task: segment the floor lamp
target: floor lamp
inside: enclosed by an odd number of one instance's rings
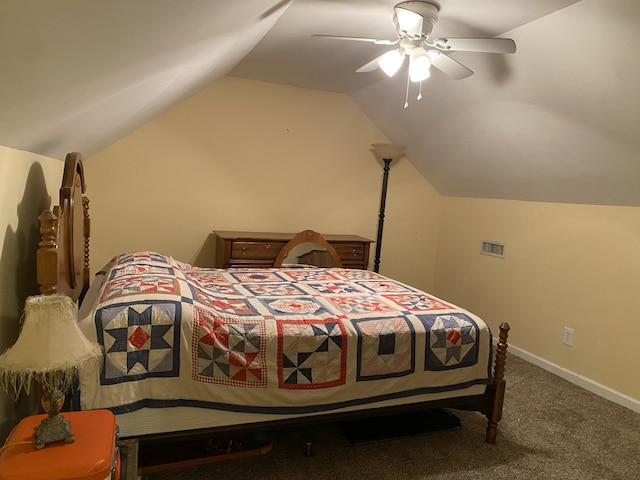
[[[372,146],[375,156],[384,163],[383,177],[379,215],[374,264],[374,272],[379,273],[380,256],[382,241],[383,226],[384,222],[386,198],[389,172],[392,160],[397,158],[402,154],[406,147],[391,144],[375,143]]]

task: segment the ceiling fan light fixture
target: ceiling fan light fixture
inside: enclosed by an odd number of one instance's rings
[[[401,7],[396,7],[395,12],[397,23],[397,27],[399,31],[404,32],[410,36],[418,36],[422,33],[423,17],[417,13]]]
[[[409,77],[412,82],[420,82],[429,78],[430,74],[431,60],[424,48],[420,47],[416,47],[412,49],[410,56]]]
[[[399,70],[403,62],[404,58],[403,53],[396,49],[388,52],[381,56],[378,62],[379,67],[383,70],[385,74],[391,77]]]
[[[434,2],[424,1],[407,1],[397,4],[394,9],[394,23],[398,34],[403,33],[411,39],[427,38],[431,33],[438,19],[439,6]]]
[[[393,21],[396,32],[396,40],[338,35],[312,35],[329,38],[372,43],[376,45],[395,45],[394,49],[376,57],[357,69],[357,73],[373,72],[379,68],[384,71],[387,76],[392,77],[402,68],[405,56],[409,58],[408,74],[406,78],[406,89],[405,108],[407,108],[411,83],[419,83],[418,101],[421,97],[422,82],[430,77],[431,66],[457,81],[470,77],[475,72],[447,54],[451,52],[473,52],[503,54],[512,54],[516,52],[516,45],[513,39],[505,38],[443,37],[432,35],[438,21],[441,0],[412,0],[396,3],[393,13]]]

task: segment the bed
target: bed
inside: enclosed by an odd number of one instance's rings
[[[38,277],[41,294],[66,294],[79,301],[79,324],[88,337],[104,346],[104,362],[98,371],[80,371],[78,409],[108,408],[116,414],[122,438],[137,438],[205,432],[226,432],[356,418],[440,407],[479,411],[488,418],[485,441],[496,444],[497,425],[501,418],[505,387],[504,371],[509,324],[502,324],[496,339],[483,321],[474,314],[403,283],[366,270],[288,265],[264,269],[210,269],[193,266],[156,251],[127,252],[115,257],[89,281],[90,217],[81,154],[71,153],[66,157],[59,205],[40,215],[42,241],[37,253]]]

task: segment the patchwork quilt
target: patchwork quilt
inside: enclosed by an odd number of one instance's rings
[[[88,312],[79,322],[85,334],[104,348],[104,361],[100,372],[80,371],[80,408],[108,408],[119,414],[145,407],[193,406],[243,412],[272,413],[310,413],[422,394],[448,392],[446,396],[456,396],[456,390],[491,383],[491,333],[483,321],[471,313],[414,288],[371,271],[337,268],[201,269],[154,252],[137,252],[116,257],[98,276],[88,296],[96,300],[88,307],[84,304],[80,312]]]

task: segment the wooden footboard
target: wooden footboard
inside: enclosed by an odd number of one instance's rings
[[[489,400],[488,410],[486,414],[488,421],[485,440],[489,443],[495,444],[497,435],[497,423],[501,420],[504,400],[506,382],[504,378],[504,374],[506,359],[508,333],[510,329],[509,323],[503,323],[499,327],[500,331],[495,360],[493,381],[488,390]]]

